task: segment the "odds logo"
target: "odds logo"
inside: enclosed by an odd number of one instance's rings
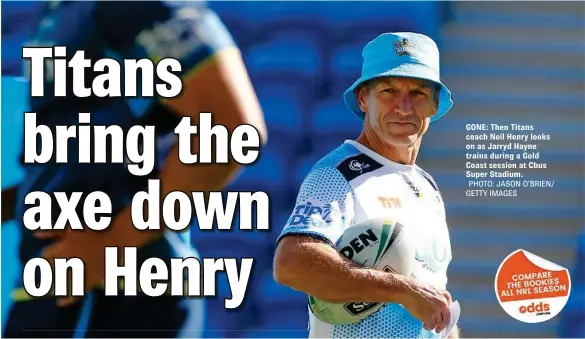
[[[567,269],[529,252],[520,249],[507,256],[499,266],[495,279],[495,291],[499,302],[504,311],[517,320],[528,323],[537,323],[547,321],[560,313],[568,301],[571,287],[570,276]]]

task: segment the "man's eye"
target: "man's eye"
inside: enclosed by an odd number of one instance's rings
[[[380,92],[385,93],[395,93],[396,91],[396,90],[389,88],[385,88],[387,89],[384,89]]]

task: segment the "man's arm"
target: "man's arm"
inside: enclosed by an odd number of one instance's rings
[[[199,112],[212,112],[214,124],[225,126],[230,134],[239,125],[247,124],[254,126],[260,136],[260,146],[265,145],[267,134],[262,112],[239,51],[234,48],[228,48],[211,57],[201,68],[185,78],[184,83],[184,93],[179,97],[165,102],[172,111],[181,116],[190,117],[193,124],[199,124]],[[219,190],[225,186],[241,166],[232,157],[227,164],[184,165],[178,159],[178,144],[168,156],[160,175],[162,186],[162,194],[166,194],[175,190],[192,191],[210,191]],[[192,153],[199,153],[199,135],[194,135],[192,141]]]
[[[247,124],[254,126],[259,134],[261,147],[265,144],[267,136],[263,118],[263,114],[239,53],[236,49],[229,49],[211,58],[208,63],[184,80],[184,92],[180,97],[170,100],[166,103],[171,110],[178,115],[191,117],[193,125],[199,124],[199,112],[212,112],[214,124],[221,125],[227,128],[230,134],[238,125]],[[178,191],[188,192],[197,191],[206,192],[219,191],[232,180],[242,166],[230,158],[227,164],[200,164],[188,165],[180,162],[178,154],[178,144],[175,144],[169,153],[159,174],[161,186],[161,196],[165,196],[171,192]],[[133,227],[129,227],[131,220],[131,211],[129,205],[119,215],[114,222],[113,228],[117,225],[126,229],[127,235],[118,239],[126,246],[141,246],[157,239],[163,235],[164,229],[153,231],[138,231]],[[199,153],[199,135],[194,135],[192,141],[191,151],[195,154]]]
[[[293,212],[279,237],[274,259],[274,278],[277,282],[326,301],[337,303],[355,301],[376,301],[381,302],[398,301],[407,287],[406,278],[359,266],[341,255],[333,246],[346,228],[354,225],[354,190],[344,176],[335,167],[324,167],[311,172],[301,185]],[[321,213],[326,210],[330,212]]]
[[[333,246],[346,229],[355,224],[355,195],[352,187],[338,169],[330,167],[323,167],[314,170],[309,174],[301,186],[293,213],[279,236],[274,261],[274,279],[284,285],[326,301],[336,303],[365,301],[366,302],[394,302],[402,304],[414,317],[422,321],[425,329],[441,331],[445,328],[450,318],[448,307],[449,293],[428,284],[422,283],[411,277],[406,277],[357,265],[342,256]]]
[[[325,301],[335,303],[352,302],[403,302],[409,285],[406,277],[380,271],[359,266],[342,256],[332,247],[328,244],[309,236],[297,235],[286,237],[279,242],[274,259],[274,278],[277,282]]]
[[[392,302],[402,304],[412,316],[422,321],[425,329],[440,332],[446,328],[450,317],[447,301],[450,297],[446,291],[439,290],[430,285],[417,282],[415,279],[359,266],[346,260],[330,245],[321,241],[313,239],[309,236],[298,236],[288,235],[279,242],[276,252],[274,263],[274,277],[276,281],[291,288],[308,294],[328,302],[336,303],[355,302]]]
[[[178,97],[170,99],[160,98],[160,105],[164,105],[170,112],[180,117],[190,117],[193,125],[198,125],[200,112],[212,112],[213,124],[226,126],[229,134],[241,124],[252,125],[259,132],[260,146],[266,144],[267,134],[263,114],[240,53],[220,19],[202,3],[196,2],[153,1],[149,2],[100,2],[97,18],[111,46],[122,53],[129,46],[140,46],[154,62],[165,57],[177,58],[183,67],[180,73],[184,89]],[[185,165],[179,161],[177,143],[169,153],[159,174],[162,197],[173,191],[201,191],[205,192],[218,191],[231,181],[241,166],[230,157],[227,164],[205,164]],[[128,234],[120,239],[126,245],[140,246],[161,236],[163,232],[134,232],[134,228],[126,226]],[[124,225],[130,221],[130,206],[121,212],[114,224]],[[199,153],[199,136],[194,134],[191,149],[193,153]],[[134,13],[139,23],[133,26],[127,24],[127,12]],[[140,37],[149,36],[149,40]]]

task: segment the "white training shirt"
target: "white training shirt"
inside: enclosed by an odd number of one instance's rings
[[[312,169],[301,186],[294,209],[278,240],[288,235],[295,234],[313,235],[334,245],[346,228],[366,220],[385,217],[399,221],[417,237],[416,259],[413,274],[419,279],[446,289],[447,279],[447,269],[452,257],[448,228],[446,222],[444,205],[438,188],[431,176],[415,165],[405,165],[393,162],[353,140],[349,140],[323,158]],[[375,314],[356,324],[342,325],[330,325],[315,318],[309,309],[310,338],[440,338],[438,334],[425,330],[422,323],[413,317],[400,304],[389,304]]]

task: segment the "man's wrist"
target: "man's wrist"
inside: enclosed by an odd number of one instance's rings
[[[138,230],[133,223],[131,213],[131,206],[129,205],[117,214],[113,220],[111,226],[114,236],[112,240],[114,241],[116,246],[131,247],[142,247],[150,243],[159,239],[164,233],[164,227],[162,224],[160,230]]]
[[[391,273],[386,273],[392,276],[389,280],[392,281],[390,288],[392,292],[391,293],[393,301],[400,304],[407,304],[411,297],[413,289],[411,283],[411,278]]]

